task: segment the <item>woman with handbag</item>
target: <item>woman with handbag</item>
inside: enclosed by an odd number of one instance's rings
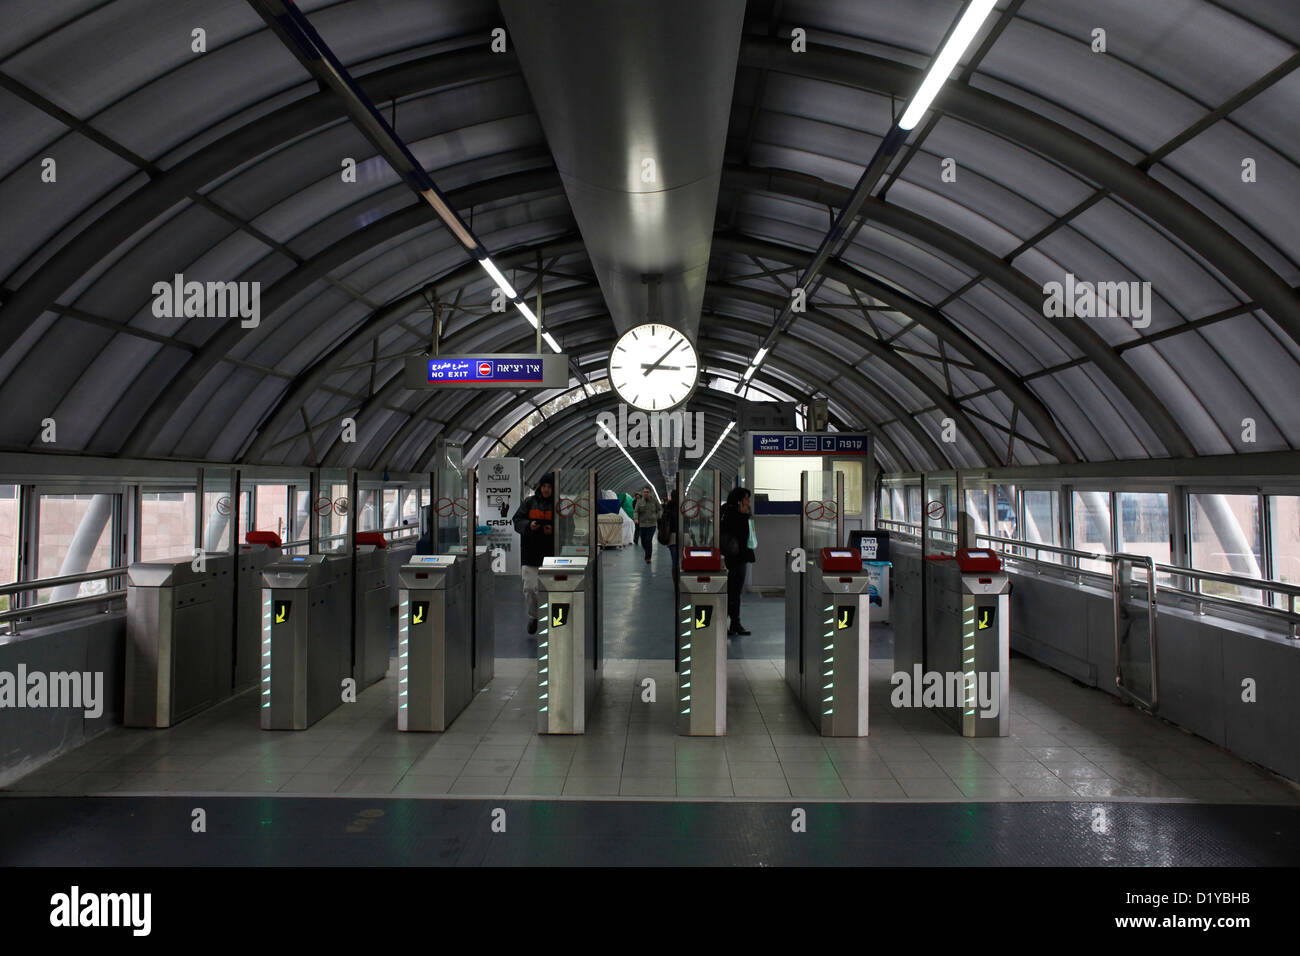
[[[722,551],[726,562],[728,578],[728,607],[729,625],[728,636],[745,636],[752,633],[744,628],[740,620],[741,597],[745,581],[747,564],[755,560],[754,548],[757,543],[753,526],[750,489],[736,487],[731,490],[720,512],[720,526]]]

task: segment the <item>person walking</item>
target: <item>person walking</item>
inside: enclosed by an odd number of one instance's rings
[[[552,551],[554,524],[554,474],[549,472],[541,477],[535,493],[524,500],[513,516],[514,528],[521,538],[521,573],[525,612],[529,615],[528,634],[535,634],[538,629],[538,621],[540,581],[538,571],[544,560]]]
[[[747,566],[756,559],[752,545],[756,543],[752,523],[751,494],[749,489],[737,487],[731,490],[720,512],[720,528],[721,548],[726,563],[728,582],[728,611],[729,623],[728,636],[748,636],[751,632],[745,629],[740,619],[741,596],[744,588]]]
[[[677,581],[679,570],[679,504],[675,488],[669,490],[668,499],[665,505],[664,514],[660,524],[666,527],[666,543],[670,551],[673,580]]]
[[[651,563],[654,540],[657,533],[659,520],[663,512],[662,507],[650,486],[645,486],[638,495],[634,510],[634,515],[637,525],[637,533],[643,547],[646,563]]]

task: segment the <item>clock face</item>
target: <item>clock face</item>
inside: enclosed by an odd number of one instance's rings
[[[671,409],[686,400],[694,389],[698,378],[698,357],[694,347],[681,331],[665,324],[651,323],[633,328],[620,337],[611,352],[609,370],[611,384],[622,400],[638,408],[651,411]]]

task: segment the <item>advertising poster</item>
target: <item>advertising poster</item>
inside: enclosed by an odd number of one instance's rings
[[[503,549],[506,558],[505,573],[515,575],[520,573],[519,537],[514,530],[511,517],[520,505],[523,495],[521,480],[521,458],[484,458],[478,466],[478,507],[479,523],[493,529],[486,543],[490,550]]]

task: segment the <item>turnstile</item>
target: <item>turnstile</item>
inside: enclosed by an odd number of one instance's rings
[[[538,634],[538,729],[540,733],[565,734],[584,733],[588,714],[596,696],[602,676],[603,659],[596,616],[596,597],[587,556],[545,557],[538,576],[546,597],[541,603]]]
[[[260,714],[263,730],[303,730],[342,704],[342,682],[351,675],[351,556],[346,554],[312,554],[303,556],[288,556],[267,565],[263,572]]]
[[[677,732],[684,735],[725,735],[727,704],[727,577],[719,548],[686,547],[680,555],[678,634],[678,697],[676,721]]]
[[[823,736],[866,736],[868,732],[869,644],[869,576],[862,564],[859,550],[852,548],[823,548],[815,558],[810,556],[803,583],[802,614],[802,671],[799,695],[807,714]]]
[[[398,666],[398,731],[444,731],[471,700],[475,691],[472,654],[474,611],[468,586],[470,569],[466,555],[441,554],[437,555],[416,555],[399,571]]]
[[[474,567],[473,675],[473,685],[475,692],[484,689],[493,678],[495,671],[495,572],[492,566],[492,556],[486,546],[477,546]]]
[[[786,682],[797,699],[802,702],[804,695],[804,664],[803,660],[804,630],[803,616],[805,571],[796,559],[795,549],[785,551],[785,586],[784,595],[785,607],[784,630],[784,674]]]
[[[133,727],[168,727],[228,697],[231,693],[233,614],[233,558],[228,555],[211,555],[204,558],[202,572],[194,569],[191,558],[178,562],[133,564],[127,571],[127,617],[124,724]]]
[[[352,672],[359,690],[385,678],[390,663],[389,630],[390,598],[388,579],[386,544],[382,534],[375,532],[358,532],[355,537],[355,562],[354,637]]]
[[[281,558],[281,539],[277,533],[266,531],[249,531],[237,555],[233,691],[237,693],[257,685],[261,666],[260,660],[263,576],[263,571],[268,564]]]

